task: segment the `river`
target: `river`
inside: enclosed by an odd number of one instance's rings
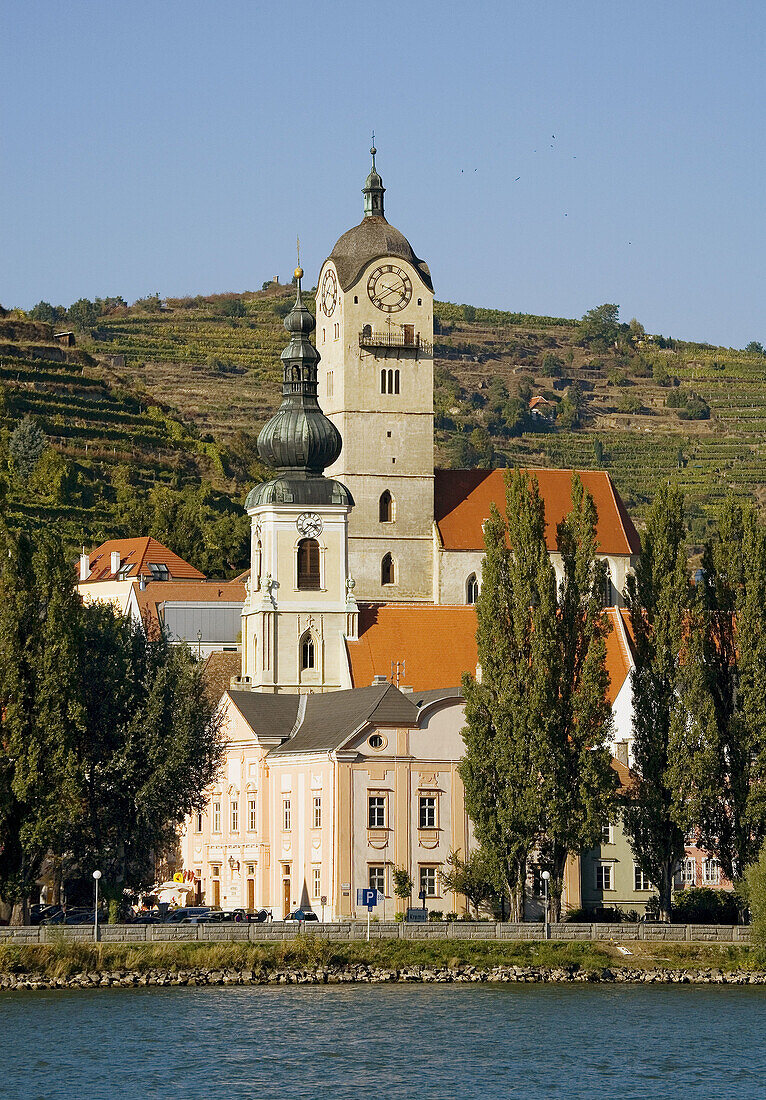
[[[766,1095],[766,989],[741,987],[509,986],[351,986],[337,987],[234,987],[7,993],[0,995],[0,1096],[5,1100],[139,1100],[144,1097],[183,1100],[287,1098],[314,1100],[373,1097],[377,1100],[433,1100],[437,1098],[565,1100],[647,1100],[717,1098],[755,1100]]]

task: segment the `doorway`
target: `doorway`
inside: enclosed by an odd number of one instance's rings
[[[250,911],[255,908],[254,900],[255,896],[255,883],[253,878],[248,878],[247,883],[247,907]]]
[[[282,902],[283,918],[288,916],[291,910],[291,882],[290,878],[283,878],[283,897]]]

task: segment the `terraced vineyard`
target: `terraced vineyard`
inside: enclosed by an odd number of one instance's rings
[[[766,507],[766,454],[763,441],[766,424],[766,360],[762,355],[651,338],[596,351],[583,340],[573,319],[543,318],[441,302],[435,303],[436,461],[442,465],[497,463],[607,468],[639,523],[659,481],[675,478],[687,494],[696,541],[704,539],[717,504],[728,491]],[[156,402],[171,410],[199,438],[181,449],[203,459],[198,446],[246,438],[251,449],[258,429],[279,403],[279,355],[286,341],[281,322],[295,292],[288,286],[271,286],[263,291],[134,305],[104,317],[80,342],[99,362],[103,378],[111,387],[132,392],[144,407]],[[114,409],[112,446],[161,446],[142,414]],[[581,406],[574,425],[559,416],[553,424],[527,415],[530,396],[542,396],[558,407],[572,385],[580,391]],[[672,403],[695,393],[708,404],[709,419],[687,420]],[[522,422],[509,426],[507,400],[526,411]],[[76,409],[70,400],[60,417],[72,417]],[[497,393],[507,406],[498,414]]]
[[[91,545],[114,535],[136,533],[125,528],[124,521],[130,506],[163,489],[177,499],[187,490],[205,492],[212,513],[243,515],[243,510],[229,499],[238,495],[236,482],[228,475],[228,454],[214,442],[198,439],[198,434],[153,401],[129,389],[112,387],[98,364],[80,350],[56,346],[50,326],[38,324],[19,334],[12,323],[0,322],[0,368],[0,479],[4,488],[3,517],[11,528],[55,528],[71,550],[83,543]],[[26,474],[13,463],[12,434],[28,416],[46,433],[48,448],[32,473]]]

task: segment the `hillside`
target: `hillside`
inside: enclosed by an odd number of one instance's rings
[[[766,456],[762,442],[766,420],[766,360],[763,355],[645,336],[640,325],[603,324],[602,307],[590,328],[573,319],[543,318],[440,302],[435,303],[436,460],[439,465],[500,465],[606,467],[639,522],[658,482],[673,477],[687,495],[695,539],[702,541],[717,503],[728,491],[766,506]],[[174,414],[176,428],[190,436],[181,451],[202,460],[206,446],[221,457],[218,483],[236,495],[248,481],[262,474],[254,457],[254,435],[279,402],[279,355],[286,341],[282,321],[295,293],[291,287],[271,284],[257,292],[179,299],[148,298],[129,307],[120,301],[102,304],[101,315],[78,327],[78,342],[98,363],[99,376],[113,393],[129,392],[145,411],[155,405]],[[546,399],[539,407],[548,416],[531,416],[528,401],[536,396]],[[211,476],[197,464],[197,475]]]
[[[13,529],[55,529],[72,553],[83,543],[91,545],[111,536],[133,534],[138,527],[168,542],[204,570],[231,571],[247,563],[247,520],[236,498],[240,495],[236,460],[220,445],[199,439],[197,433],[155,400],[128,387],[116,387],[89,353],[55,339],[53,327],[46,323],[0,319],[0,498],[5,522]]]

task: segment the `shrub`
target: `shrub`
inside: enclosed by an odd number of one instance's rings
[[[673,895],[672,908],[672,920],[677,923],[733,924],[738,922],[740,915],[736,897],[731,891],[701,887],[692,887],[677,892]]]
[[[443,912],[439,910],[429,910],[428,920],[431,922],[439,922],[442,920]]]
[[[745,881],[750,912],[751,936],[754,944],[762,947],[766,946],[766,842],[761,848],[758,861],[748,866],[745,871]]]
[[[621,413],[636,414],[641,410],[641,400],[636,394],[630,393],[622,393],[617,403],[617,408]]]

